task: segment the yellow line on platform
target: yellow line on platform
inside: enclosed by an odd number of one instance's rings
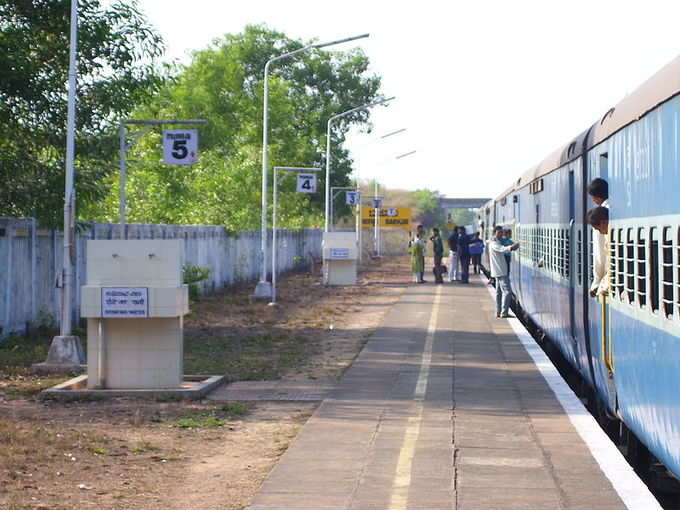
[[[417,403],[417,411],[415,416],[409,418],[400,452],[393,484],[389,507],[390,510],[405,510],[407,507],[409,490],[411,482],[411,473],[416,444],[419,436],[423,413],[423,402],[425,398],[429,376],[434,338],[436,330],[442,286],[437,287],[423,352],[419,374],[414,393],[414,399]]]

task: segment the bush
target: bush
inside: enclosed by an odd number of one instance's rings
[[[197,266],[187,266],[189,265],[183,267],[183,283],[188,284],[189,286],[189,298],[195,300],[199,298],[199,287],[198,283],[209,278],[210,273],[210,269],[204,268]]]

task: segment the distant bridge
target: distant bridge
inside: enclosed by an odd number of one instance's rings
[[[442,197],[439,201],[440,207],[444,209],[476,209],[481,207],[486,203],[492,199],[488,198],[452,198]]]

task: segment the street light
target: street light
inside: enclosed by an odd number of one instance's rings
[[[360,200],[359,207],[359,212],[357,215],[356,230],[357,228],[357,241],[359,248],[358,259],[360,265],[362,261],[363,247],[362,235],[363,231],[363,212],[362,205]],[[400,128],[402,129],[395,130],[380,136],[380,140],[405,132],[408,128]],[[357,188],[360,192],[359,178],[358,169],[357,170],[356,181]],[[375,194],[377,199],[377,188]]]
[[[379,225],[380,219],[380,211],[376,206],[374,213],[374,252],[376,256],[380,256],[380,239],[379,241],[380,233]],[[404,158],[416,153],[416,149],[396,156],[393,159],[398,160]],[[378,183],[377,179],[374,179],[374,193],[375,201],[377,201],[379,197],[378,194]],[[390,133],[380,138],[383,138],[404,131],[404,130],[395,131],[394,133]],[[374,206],[378,203],[376,202]]]
[[[261,225],[261,269],[260,280],[255,289],[254,298],[269,298],[273,295],[271,285],[267,280],[267,211],[268,197],[267,195],[268,185],[267,181],[268,175],[268,77],[270,65],[279,60],[313,49],[317,49],[369,37],[368,33],[360,35],[346,38],[323,43],[319,43],[308,45],[304,47],[269,59],[266,63],[264,69],[263,129],[262,168],[262,202]]]
[[[326,154],[326,170],[325,193],[325,232],[329,232],[329,210],[330,180],[330,157],[331,126],[333,121],[359,111],[366,110],[374,106],[388,102],[396,98],[393,95],[392,97],[380,100],[372,103],[368,103],[351,109],[336,115],[329,118],[327,125]]]
[[[78,337],[72,334],[72,316],[71,312],[73,279],[73,273],[71,255],[71,250],[74,244],[74,229],[75,200],[74,177],[75,131],[77,72],[78,8],[78,0],[72,0],[71,5],[67,111],[67,126],[65,176],[64,216],[63,237],[63,261],[61,279],[62,295],[60,329],[59,335],[53,338],[47,358],[47,363],[56,366],[61,365],[64,370],[84,362],[84,354]]]

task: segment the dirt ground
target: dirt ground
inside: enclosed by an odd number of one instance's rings
[[[0,508],[11,510],[133,509],[156,510],[233,510],[245,508],[266,476],[318,404],[301,402],[215,403],[117,399],[61,403],[38,400],[30,393],[57,381],[53,378],[38,378],[11,367],[3,367],[0,357]],[[405,260],[392,259],[373,265],[361,275],[362,285],[330,289],[318,284],[318,276],[295,274],[279,282],[280,306],[274,307],[248,301],[250,286],[211,296],[191,305],[192,313],[185,323],[185,373],[226,373],[230,380],[265,379],[339,379],[392,304],[398,299],[410,277]]]

